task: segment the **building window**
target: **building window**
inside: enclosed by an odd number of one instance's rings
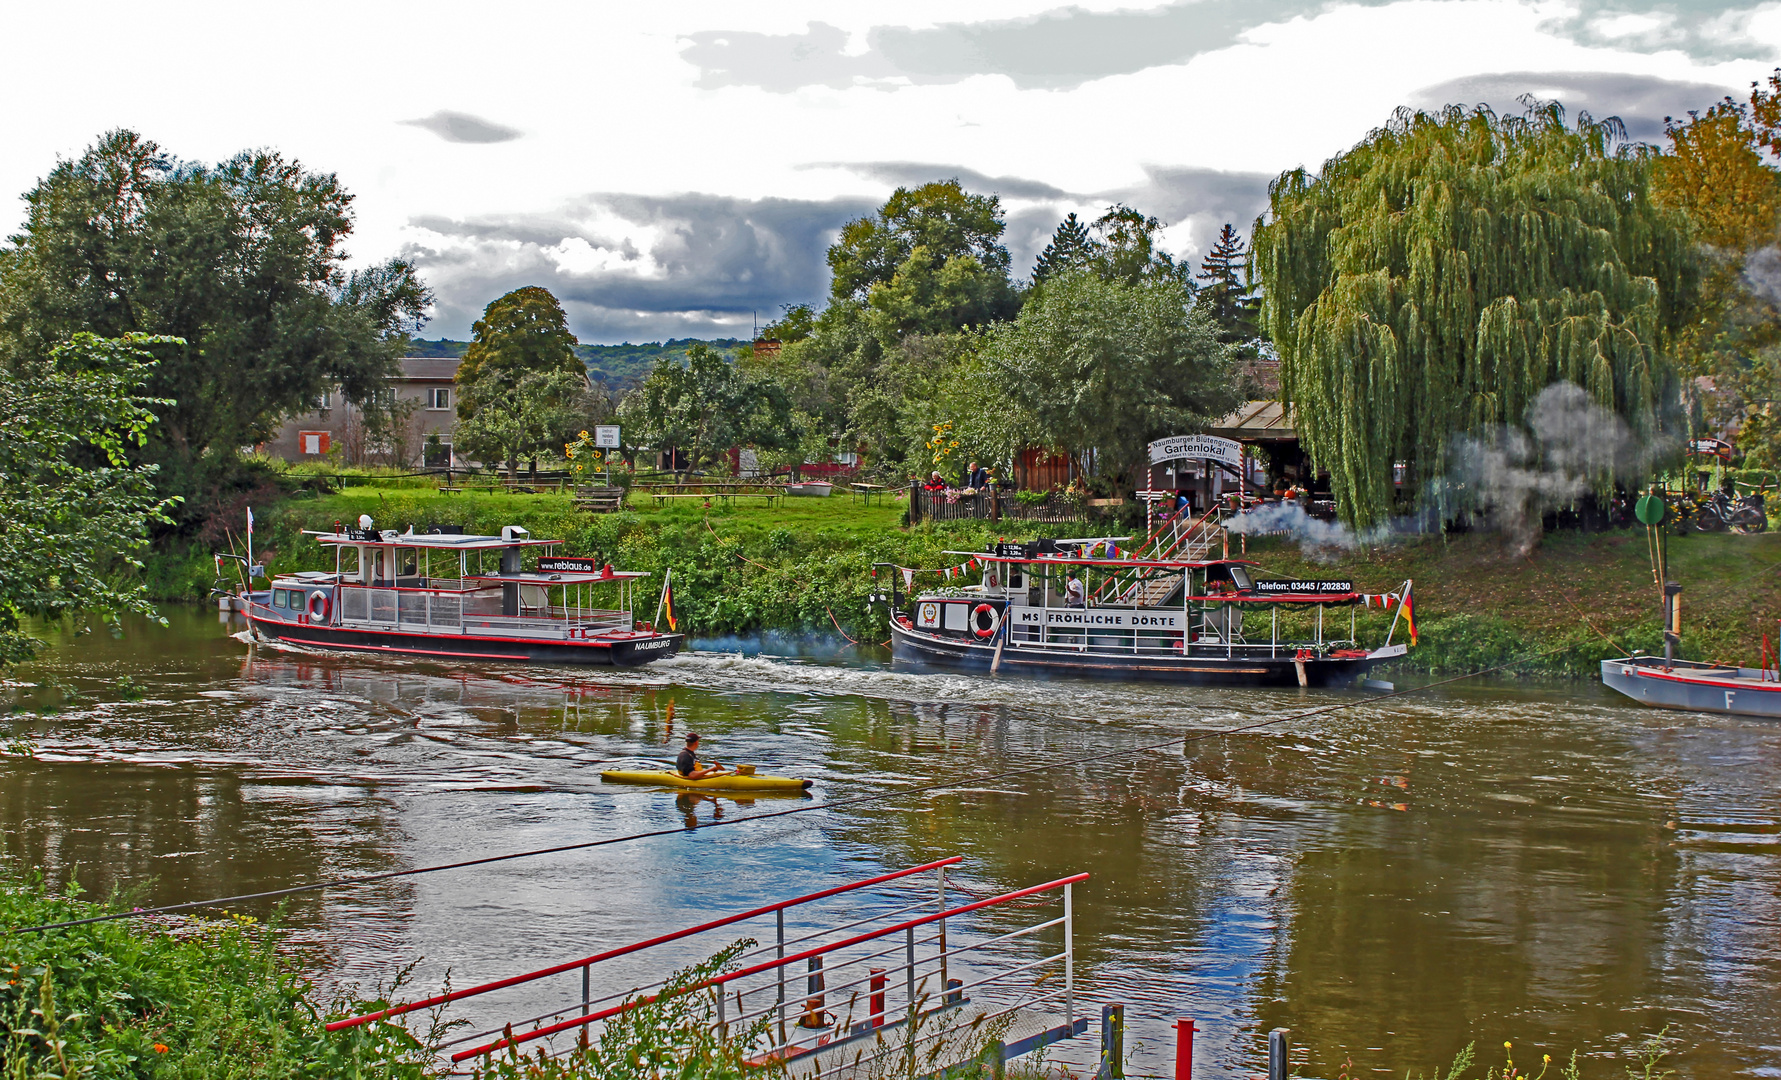
[[[318,411],[325,411],[332,407],[332,392],[322,392],[316,399],[315,406]]]
[[[429,468],[448,468],[452,466],[452,435],[445,433],[428,434],[423,444],[423,466]]]
[[[396,390],[392,387],[383,387],[375,390],[373,399],[376,404],[385,408],[393,407],[397,399]]]
[[[431,390],[430,408],[434,410],[448,410],[451,406],[451,389],[447,387],[436,387]]]

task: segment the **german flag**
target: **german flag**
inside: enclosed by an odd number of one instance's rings
[[[1412,590],[1410,582],[1406,582],[1401,598],[1402,613],[1406,621],[1410,639],[1412,645],[1416,645],[1418,641],[1418,633],[1413,614]]]
[[[665,584],[663,602],[667,620],[671,631],[677,630],[677,620],[674,609],[674,604],[671,577]],[[1414,630],[1412,626],[1412,634]]]

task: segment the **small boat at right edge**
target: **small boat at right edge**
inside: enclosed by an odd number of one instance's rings
[[[1635,701],[1648,706],[1697,712],[1781,718],[1781,667],[1767,667],[1755,668],[1680,659],[1674,656],[1681,640],[1681,584],[1667,579],[1667,539],[1661,527],[1670,512],[1666,501],[1658,494],[1646,494],[1636,503],[1635,516],[1653,532],[1654,575],[1661,583],[1664,654],[1659,656],[1639,654],[1601,661],[1600,670],[1603,684]]]

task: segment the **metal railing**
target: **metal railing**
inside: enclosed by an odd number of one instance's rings
[[[580,997],[562,1008],[456,1037],[443,1046],[454,1064],[543,1041],[546,1055],[566,1052],[550,1041],[570,1033],[584,1046],[591,1028],[670,997],[705,993],[716,1006],[710,1029],[758,1062],[785,1061],[804,1080],[838,1077],[895,1054],[945,1057],[952,1043],[1014,1031],[1031,1047],[1079,1033],[1088,1022],[1078,1019],[1073,963],[1073,886],[1089,876],[1081,874],[948,907],[947,870],[962,860],[952,857],[765,906],[575,960],[329,1024],[332,1031],[579,972]],[[755,921],[772,920],[771,939],[737,956],[737,968],[668,989],[667,978],[596,996],[593,969],[602,963]],[[788,926],[788,913],[866,889],[880,890],[872,911]],[[1050,907],[1059,901],[1062,910],[1010,927],[1005,916],[1011,908]],[[957,921],[980,912],[1002,915],[993,931],[962,932]]]

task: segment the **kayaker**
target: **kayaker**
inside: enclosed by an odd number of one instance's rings
[[[686,734],[684,748],[677,757],[677,772],[684,778],[690,780],[698,780],[724,773],[726,769],[720,762],[707,766],[700,766],[697,759],[697,753],[701,737],[696,732]]]

